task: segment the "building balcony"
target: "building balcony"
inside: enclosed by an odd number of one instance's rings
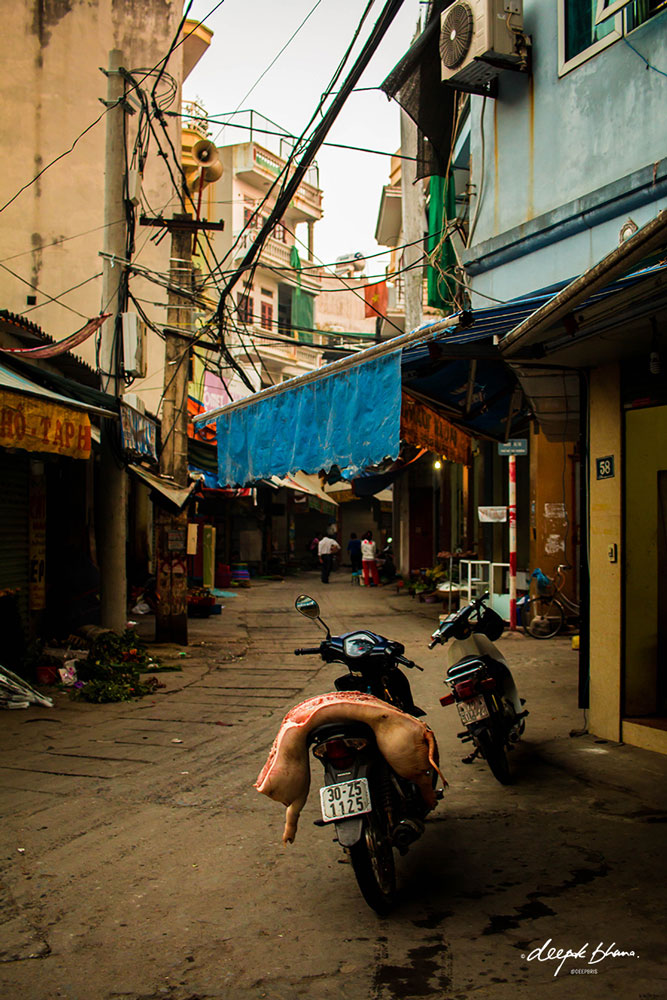
[[[263,328],[258,324],[247,324],[243,338],[247,342],[245,347],[230,343],[230,354],[242,364],[248,363],[248,354],[255,364],[261,363],[271,372],[284,374],[290,377],[310,371],[319,367],[321,355],[320,351],[304,347],[297,340],[292,344],[281,341],[271,341],[263,338],[271,336],[272,331]],[[258,335],[253,340],[253,334]]]
[[[204,107],[196,101],[187,101],[182,103],[183,130],[195,133],[200,138],[208,139],[211,134],[208,115]]]
[[[294,286],[300,282],[297,273],[291,265],[291,256],[292,246],[270,236],[265,242],[259,258],[259,266],[280,269],[275,276],[280,282]],[[257,235],[258,229],[252,229],[233,236],[233,243],[236,243],[233,253],[233,259],[235,264],[242,260]],[[300,285],[304,290],[318,295],[322,288],[322,281],[319,270],[305,270],[301,275]],[[304,265],[311,263],[303,260]]]
[[[276,179],[285,166],[287,160],[255,142],[240,144],[236,149],[234,168],[235,175],[264,193]],[[303,222],[315,222],[322,218],[322,192],[318,186],[319,173],[317,166],[313,164],[309,168],[293,199],[288,212],[290,220],[296,223]]]
[[[375,238],[379,245],[394,247],[398,245],[402,227],[402,194],[400,185],[386,185],[383,189],[375,234]]]

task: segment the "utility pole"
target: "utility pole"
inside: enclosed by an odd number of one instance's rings
[[[171,239],[170,284],[165,347],[164,391],[162,400],[160,475],[171,478],[177,486],[186,487],[188,478],[187,435],[188,412],[187,407],[190,351],[189,342],[192,336],[192,301],[180,296],[175,289],[192,290],[192,229],[186,224],[192,220],[190,213],[170,219]],[[187,592],[187,512],[171,513],[159,510],[157,526],[157,583],[158,603],[156,617],[156,641],[188,645]]]
[[[103,304],[112,314],[102,327],[100,345],[101,388],[118,397],[122,396],[123,383],[119,376],[119,357],[120,317],[124,304],[121,300],[122,268],[113,259],[124,259],[126,251],[124,130],[125,126],[124,81],[119,69],[124,61],[122,52],[115,49],[110,52],[107,74],[107,99],[104,210],[105,235],[104,246],[106,255],[103,266]],[[126,471],[120,459],[117,421],[103,420],[101,439],[101,468],[100,525],[98,547],[100,568],[101,624],[116,631],[123,631],[126,623],[127,585],[126,554],[128,489]]]
[[[192,246],[198,232],[204,230],[221,231],[224,227],[224,222],[212,223],[192,218],[191,214],[185,213],[170,219],[141,217],[140,224],[168,229],[171,234],[171,256],[167,324],[164,330],[165,344],[164,388],[162,401],[160,475],[172,480],[176,486],[185,488],[188,483],[188,411],[187,407],[190,353],[190,343],[193,337],[192,311],[193,295]],[[187,511],[174,513],[159,509],[157,516],[157,584],[156,641],[188,645],[187,594]]]

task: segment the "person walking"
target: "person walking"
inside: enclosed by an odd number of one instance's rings
[[[318,555],[321,566],[321,579],[323,583],[329,583],[329,577],[333,564],[334,556],[336,552],[340,551],[340,546],[335,539],[327,535],[320,539],[318,546]]]
[[[361,551],[363,575],[365,585],[379,586],[379,576],[376,561],[376,544],[373,540],[371,531],[367,531],[364,535],[361,541]],[[369,576],[372,576],[373,584],[370,583]]]
[[[347,545],[347,550],[349,554],[352,572],[355,573],[360,573],[362,568],[361,545],[361,540],[357,537],[356,533],[352,532]]]

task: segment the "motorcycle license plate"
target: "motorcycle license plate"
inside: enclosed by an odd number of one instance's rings
[[[468,701],[458,702],[457,706],[461,720],[466,725],[479,721],[489,716],[489,712],[484,697],[480,695]]]
[[[369,787],[367,778],[359,778],[353,780],[345,781],[322,787],[320,793],[322,817],[325,822],[331,822],[369,812],[371,808]]]

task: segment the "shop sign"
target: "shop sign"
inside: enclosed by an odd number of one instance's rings
[[[157,423],[122,401],[120,409],[122,440],[124,449],[157,460],[156,442],[157,438]]]
[[[166,538],[167,542],[166,547],[168,552],[175,552],[186,551],[187,545],[187,534],[186,530],[179,528],[175,529],[166,529]]]
[[[478,507],[478,517],[480,522],[485,523],[505,523],[507,520],[508,508],[505,506],[498,506],[490,507],[486,506],[484,507]]]
[[[31,452],[53,453],[74,458],[89,459],[91,447],[91,424],[87,413],[39,398],[2,390],[0,394],[0,445],[6,448],[18,448]]]
[[[503,456],[524,456],[528,454],[528,443],[527,439],[514,439],[507,441],[498,443],[498,455]]]
[[[465,465],[471,465],[470,437],[431,408],[415,401],[403,393],[401,413],[401,437],[404,441],[424,448],[453,462]]]

